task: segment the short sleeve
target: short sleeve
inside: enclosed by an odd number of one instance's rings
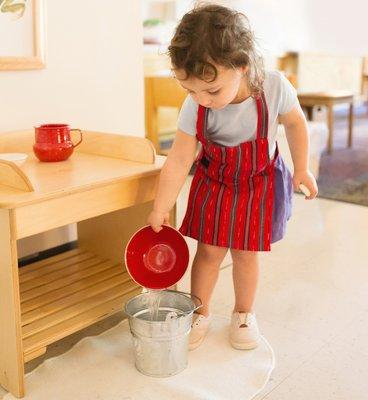
[[[279,99],[278,114],[282,115],[288,113],[296,105],[298,100],[297,96],[297,92],[296,90],[285,76],[281,73],[279,73],[280,79],[280,94]]]
[[[190,95],[188,95],[185,100],[181,108],[178,119],[178,129],[190,135],[195,136],[196,134],[196,127],[198,108],[198,104],[194,101]]]

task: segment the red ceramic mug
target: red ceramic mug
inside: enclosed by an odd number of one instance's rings
[[[80,129],[71,129],[68,124],[43,124],[35,127],[35,142],[33,149],[35,154],[40,161],[48,162],[63,161],[69,158],[72,153],[73,153],[74,147],[78,146],[82,141],[82,133]],[[69,134],[73,131],[78,131],[80,134],[80,140],[74,145]]]

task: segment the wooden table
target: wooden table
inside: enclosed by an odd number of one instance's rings
[[[328,112],[328,124],[329,132],[327,145],[327,149],[328,153],[332,153],[333,143],[333,127],[334,119],[333,108],[335,104],[345,103],[349,104],[349,118],[348,139],[347,143],[350,148],[352,145],[353,113],[353,105],[354,97],[353,93],[349,92],[335,91],[337,92],[327,92],[305,93],[299,93],[298,98],[301,106],[307,110],[308,118],[312,120],[312,112],[313,106],[319,105],[323,105],[327,106]]]
[[[159,172],[166,157],[156,156],[153,146],[148,139],[94,132],[84,132],[84,140],[68,161],[54,163],[41,163],[33,156],[32,147],[34,136],[33,131],[0,134],[0,152],[27,152],[30,156],[22,165],[0,160],[0,384],[18,398],[24,396],[24,363],[45,353],[47,346],[52,343],[121,310],[127,299],[141,292],[142,288],[132,281],[123,263],[125,245],[133,233],[145,224],[147,216],[151,209],[158,181]],[[78,223],[78,248],[18,269],[17,240],[72,223]],[[173,209],[170,222],[175,225]]]

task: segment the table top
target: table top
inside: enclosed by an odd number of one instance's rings
[[[162,156],[156,156],[156,160],[154,164],[145,164],[129,161],[99,156],[80,153],[75,153],[67,160],[62,162],[40,163],[31,152],[28,159],[19,167],[27,176],[33,185],[34,191],[28,192],[15,188],[4,185],[0,185],[0,208],[11,208],[23,205],[46,200],[52,198],[65,196],[74,193],[113,183],[127,179],[138,178],[158,173],[162,167],[166,157]]]
[[[21,151],[29,155],[24,162],[19,164],[0,160],[0,208],[13,208],[53,198],[66,196],[72,193],[80,192],[126,180],[137,179],[159,173],[165,161],[166,156],[155,156],[152,144],[144,138],[133,138],[134,145],[141,143],[137,157],[142,160],[142,152],[146,152],[148,161],[144,162],[131,160],[117,157],[117,148],[120,142],[127,148],[126,137],[106,134],[107,139],[113,140],[109,146],[101,146],[99,142],[96,148],[96,136],[90,135],[94,142],[93,146],[88,144],[89,137],[80,152],[76,150],[68,160],[60,162],[40,162],[31,151],[25,151],[25,148],[7,144],[2,146],[2,134],[0,134],[0,150],[5,148],[7,152],[14,152]],[[28,182],[28,186],[17,185],[12,182],[21,177]],[[114,157],[107,156],[110,147]],[[132,151],[125,157],[131,157]],[[99,134],[98,139],[105,137]],[[118,153],[124,155],[122,150]]]
[[[301,99],[314,98],[312,99],[332,100],[337,99],[352,98],[354,97],[354,93],[347,91],[328,91],[326,92],[304,92],[298,93],[298,98]]]

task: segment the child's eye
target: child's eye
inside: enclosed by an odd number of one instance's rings
[[[208,92],[211,94],[216,94],[220,92],[220,89],[212,92]]]

